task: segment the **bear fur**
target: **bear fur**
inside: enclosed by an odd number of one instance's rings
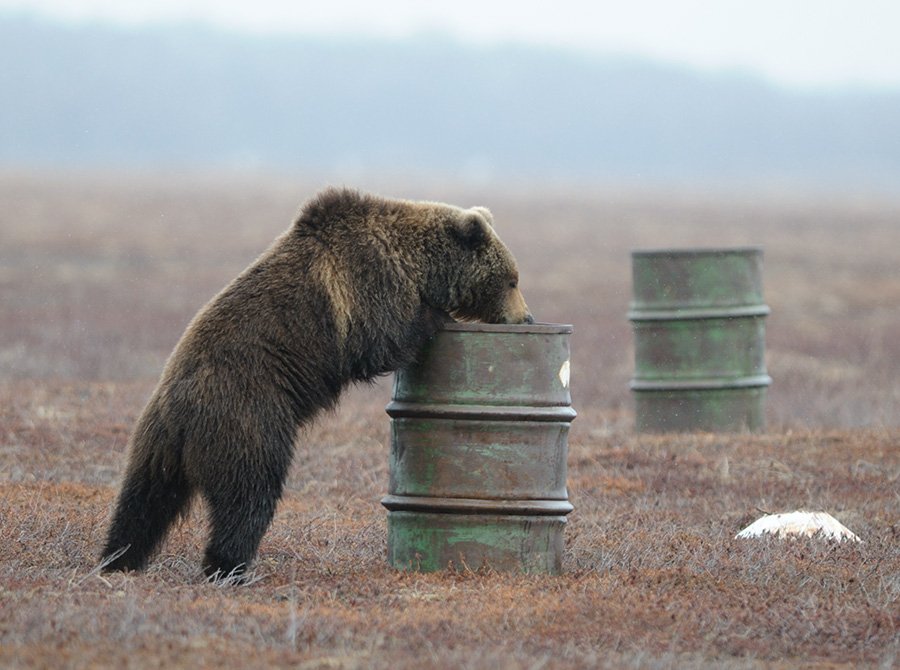
[[[174,520],[186,510],[194,494],[200,493],[208,503],[210,531],[203,567],[209,577],[238,576],[248,568],[273,517],[288,472],[298,428],[335,403],[348,383],[368,381],[412,363],[420,350],[447,318],[503,323],[533,322],[520,290],[515,259],[493,231],[491,213],[483,208],[464,209],[446,204],[387,199],[346,189],[327,189],[307,203],[294,223],[269,249],[216,296],[193,318],[166,364],[160,380],[132,433],[127,469],[103,552],[106,570],[143,569]]]

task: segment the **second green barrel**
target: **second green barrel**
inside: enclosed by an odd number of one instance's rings
[[[762,295],[762,251],[757,248],[732,248],[724,249],[703,249],[636,251],[632,253],[634,299],[628,316],[634,328],[635,373],[630,385],[635,397],[636,430],[643,432],[696,431],[728,432],[759,431],[765,427],[765,391],[771,382],[765,367],[765,319],[769,312]]]

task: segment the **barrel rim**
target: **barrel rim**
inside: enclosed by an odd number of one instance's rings
[[[410,496],[389,494],[381,499],[381,504],[390,511],[401,511],[454,514],[497,515],[560,516],[565,516],[574,510],[574,506],[566,499],[562,500],[544,499],[487,499]]]
[[[638,393],[645,392],[653,393],[657,392],[680,391],[731,390],[757,388],[764,388],[772,384],[772,379],[765,371],[757,374],[740,377],[668,378],[657,378],[635,377],[630,382],[630,389]]]
[[[690,248],[667,248],[641,249],[631,250],[632,258],[647,257],[661,257],[665,256],[676,257],[711,256],[730,254],[739,255],[762,255],[764,250],[762,246],[742,246],[738,247],[712,247]]]
[[[441,325],[441,331],[460,332],[493,333],[516,334],[571,334],[573,330],[572,324],[565,324],[545,323],[541,322],[528,324],[493,324],[477,322],[454,322]]]
[[[718,305],[708,305],[698,306],[700,303],[640,303],[635,301],[631,303],[627,318],[633,322],[727,319],[746,317],[765,317],[771,313],[769,306],[763,303],[752,304]]]
[[[392,399],[385,409],[386,413],[393,419],[404,418],[422,418],[432,420],[473,420],[478,421],[537,422],[570,423],[576,418],[577,412],[568,404],[538,405],[496,405],[452,403],[441,403]]]

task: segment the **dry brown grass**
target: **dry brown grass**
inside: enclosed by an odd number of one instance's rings
[[[394,572],[384,563],[386,514],[377,502],[387,487],[387,385],[352,391],[335,414],[325,416],[302,436],[284,501],[261,548],[254,585],[226,589],[202,582],[199,563],[204,538],[203,507],[198,504],[145,574],[97,575],[96,558],[123,463],[128,431],[184,325],[197,308],[281,231],[309,187],[280,181],[245,183],[210,180],[43,178],[6,175],[0,186],[0,667],[42,667],[562,668],[575,667],[891,667],[900,661],[900,273],[900,205],[888,202],[710,198],[672,194],[471,192],[427,187],[405,195],[491,205],[504,237],[519,257],[528,303],[541,320],[574,322],[573,403],[579,412],[570,440],[569,481],[572,504],[562,577],[514,576],[486,572],[422,575]],[[759,244],[766,248],[766,297],[774,312],[769,320],[770,430],[765,435],[634,436],[627,385],[632,365],[627,313],[630,247]],[[866,540],[858,545],[803,541],[736,541],[732,536],[761,512],[802,508],[826,509]]]

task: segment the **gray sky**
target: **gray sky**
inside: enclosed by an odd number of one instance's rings
[[[311,34],[349,34],[394,37],[433,32],[476,43],[507,41],[559,45],[602,52],[640,55],[709,70],[736,69],[758,74],[781,84],[814,87],[857,85],[900,87],[900,0],[353,0],[35,0],[0,0],[0,10],[35,10],[44,15],[79,20],[100,18],[128,24],[164,20],[198,20],[238,30]]]

